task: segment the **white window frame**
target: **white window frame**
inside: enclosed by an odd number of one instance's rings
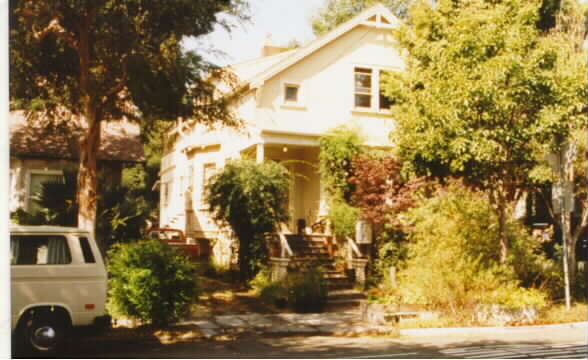
[[[300,82],[290,81],[281,81],[280,86],[281,91],[280,96],[281,107],[295,109],[306,109],[304,98],[304,93],[302,84]],[[297,101],[286,100],[286,91],[287,87],[297,87]]]
[[[374,113],[389,114],[391,109],[380,109],[380,74],[383,72],[392,72],[396,70],[390,67],[374,65],[362,64],[353,64],[351,74],[352,72],[352,95],[351,99],[352,103],[352,112],[363,112]],[[355,76],[357,68],[371,70],[371,94],[370,92],[371,100],[370,107],[362,107],[356,106],[355,101],[356,90],[355,83]]]
[[[26,211],[32,211],[30,204],[33,195],[31,190],[32,180],[31,180],[34,175],[51,175],[64,176],[63,170],[49,169],[28,169],[26,177],[25,192],[26,196],[25,197],[24,206]]]

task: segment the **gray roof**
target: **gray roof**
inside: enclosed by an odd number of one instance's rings
[[[16,157],[60,159],[79,159],[79,141],[83,128],[72,125],[73,121],[68,122],[64,121],[53,123],[48,121],[28,120],[20,113],[10,113],[10,155]],[[138,125],[123,120],[115,122],[102,122],[102,128],[100,149],[97,155],[98,160],[107,161],[140,162],[145,161],[143,146],[140,136],[140,130]]]

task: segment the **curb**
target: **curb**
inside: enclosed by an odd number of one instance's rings
[[[574,322],[574,323],[540,325],[521,326],[499,327],[488,327],[466,328],[439,328],[417,329],[405,329],[399,330],[400,335],[415,336],[442,335],[447,335],[464,333],[475,334],[495,333],[502,332],[514,332],[534,330],[559,328],[563,329],[570,328],[588,328],[588,322]]]

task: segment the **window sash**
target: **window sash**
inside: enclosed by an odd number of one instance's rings
[[[371,107],[372,103],[372,69],[362,68],[355,68],[355,72],[354,76],[355,80],[354,99],[354,103],[356,107]]]

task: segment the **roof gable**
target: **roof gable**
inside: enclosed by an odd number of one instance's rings
[[[340,25],[325,35],[313,41],[265,70],[254,77],[250,81],[250,88],[257,88],[262,86],[264,82],[270,79],[310,55],[349,32],[358,26],[362,25],[371,27],[392,29],[397,27],[400,21],[392,12],[383,5],[379,3],[373,7],[369,8],[348,21]]]

